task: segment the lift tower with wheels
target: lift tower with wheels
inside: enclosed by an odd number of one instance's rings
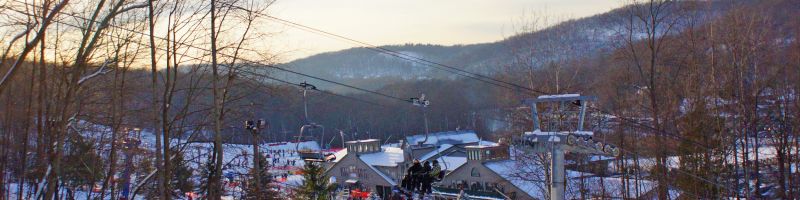
[[[560,95],[544,95],[534,99],[527,99],[522,102],[530,106],[533,120],[533,130],[525,133],[514,139],[514,145],[528,153],[551,153],[551,165],[550,196],[552,200],[563,200],[565,196],[565,153],[618,156],[619,151],[615,146],[592,140],[593,132],[585,130],[584,126],[587,106],[590,101],[596,100],[595,96],[582,96],[578,94],[564,94]]]

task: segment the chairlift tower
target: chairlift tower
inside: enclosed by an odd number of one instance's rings
[[[551,153],[551,164],[550,197],[554,200],[563,200],[565,196],[565,156],[567,152],[583,154],[618,156],[619,150],[613,145],[593,140],[593,132],[584,129],[586,109],[589,102],[597,99],[593,96],[582,96],[578,94],[564,94],[560,95],[544,95],[534,99],[527,99],[522,102],[530,106],[533,120],[533,128],[532,132],[526,132],[514,140],[514,145],[532,153]],[[539,112],[539,108],[544,109]]]

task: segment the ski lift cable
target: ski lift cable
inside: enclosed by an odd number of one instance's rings
[[[471,78],[480,77],[509,85],[545,95],[549,94],[544,92],[516,84],[495,79],[478,74],[473,73],[453,67],[414,56],[391,50],[347,37],[322,30],[300,24],[279,18],[257,12],[257,14],[289,25],[314,32],[316,32],[356,43],[367,47],[370,49],[377,50],[382,53],[388,54],[396,57],[414,62],[420,61],[424,64],[430,64],[444,67],[466,73],[467,74],[476,75],[475,77],[469,76],[465,76]],[[653,127],[645,125],[640,123],[636,123],[624,117],[617,116],[609,112],[590,106],[586,106],[596,111],[611,115],[622,119],[627,122],[633,122],[633,124],[657,131],[676,138],[676,139],[685,140],[704,148],[708,149],[710,148],[699,143],[674,134],[668,134],[664,131],[659,130]],[[687,173],[687,175],[707,181],[709,180]],[[710,182],[712,183],[719,186],[719,184],[715,182]],[[486,82],[495,85],[495,83]],[[504,87],[510,89],[514,88]],[[437,152],[438,155],[441,152]],[[412,58],[414,59],[407,59]]]
[[[368,104],[376,106],[384,107],[388,107],[388,106],[381,104],[352,97],[335,93],[325,90],[321,90],[315,87],[313,90],[318,91],[327,95],[335,96],[348,99],[350,100],[357,101]],[[284,84],[295,86],[303,88],[303,84],[293,83],[285,80],[262,74],[250,71],[244,70],[239,70],[239,72],[243,72],[253,76],[255,76],[272,80],[280,82]]]
[[[361,46],[374,51],[392,56],[401,59],[421,64],[425,66],[435,67],[447,72],[473,79],[500,87],[511,89],[521,88],[530,91],[542,94],[546,94],[545,92],[513,83],[497,79],[487,76],[454,67],[412,55],[389,49],[354,39],[337,34],[301,24],[284,19],[265,14],[259,11],[255,11],[245,8],[227,3],[222,3],[239,9],[248,11],[258,16],[264,17],[277,22],[302,30],[345,41]]]
[[[252,64],[256,64],[256,66],[263,66],[298,75],[331,83],[356,90],[401,101],[408,102],[408,100],[382,93],[357,87],[339,82],[326,79],[286,69],[272,65],[264,64],[246,59],[240,58],[244,62]],[[145,36],[149,36],[149,34],[133,30],[132,29],[113,24],[109,24],[109,27],[120,29],[127,31],[132,32]],[[589,106],[586,107],[594,110],[623,119],[628,119],[618,115]],[[195,45],[178,42],[176,43],[192,48],[198,49],[202,51],[211,51]],[[662,132],[665,135],[675,135],[673,134],[666,134],[665,130],[661,130],[642,124],[635,124],[658,132]],[[63,14],[84,20],[92,21],[93,20],[71,13],[63,13]],[[526,89],[546,95],[547,93],[522,86],[520,88]],[[682,140],[686,140],[695,145],[701,144],[700,143],[683,137]],[[21,12],[23,11],[13,10],[26,15],[33,16],[32,14]],[[218,55],[233,57],[219,51]],[[168,39],[157,36],[152,37],[168,41]],[[18,3],[22,3],[27,5],[36,6],[29,3],[17,1]],[[279,19],[264,14],[260,14],[272,18]],[[346,38],[345,36],[337,35],[339,37]],[[633,122],[630,120],[623,120],[627,122]],[[709,149],[708,147],[699,145],[704,148]],[[53,20],[64,24],[56,19]],[[356,41],[356,40],[348,38],[347,39]],[[82,28],[78,26],[74,26],[77,28]],[[245,9],[240,7],[239,9]]]
[[[364,89],[338,82],[329,80],[322,78],[278,67],[271,65],[263,64],[245,59],[241,58],[242,61],[249,63],[267,67],[315,79],[335,84],[357,90],[389,98],[395,99],[400,101],[409,102],[403,99],[378,92]],[[149,36],[149,34],[143,33],[123,27],[117,26],[119,25],[110,24],[109,27],[120,29],[130,32],[137,33],[144,36]],[[82,28],[79,26],[75,25],[64,22],[57,19],[53,19],[53,22],[70,26],[77,28]],[[205,51],[211,51],[194,45],[178,42],[178,43],[189,47],[194,48]],[[70,13],[63,13],[63,14],[74,17],[79,18],[86,20],[92,20]],[[22,11],[11,9],[12,10],[26,15],[33,16],[32,14],[26,13]],[[650,128],[656,130],[658,129],[642,124],[638,124],[641,126]],[[623,119],[627,118],[617,116],[609,112],[605,113]],[[161,40],[167,40],[167,39],[157,36],[152,36]],[[100,33],[107,35],[111,37],[120,37],[105,33]],[[230,57],[233,57],[220,52],[219,55]],[[26,2],[21,2],[17,1],[18,3],[22,3],[28,5],[32,5]],[[682,140],[692,141],[691,140],[683,138]],[[189,57],[185,54],[180,54],[180,55]],[[598,111],[604,112],[606,111],[599,110]],[[538,93],[547,94],[542,92]],[[524,89],[525,87],[519,87]],[[141,43],[139,44],[148,45]]]
[[[508,89],[519,89],[519,88],[543,95],[550,95],[550,93],[545,92],[528,87],[479,74],[460,69],[437,62],[400,52],[392,50],[348,37],[323,30],[298,23],[259,12],[253,12],[256,14],[296,28],[347,41],[378,52],[390,55],[406,60],[422,64],[425,66],[439,66],[454,70],[471,75],[466,77],[471,78]],[[639,123],[634,123],[635,125],[647,128],[657,132],[661,132],[665,135],[672,135],[695,145],[708,149],[710,148],[700,143],[674,134],[670,134],[663,130],[659,130],[656,128]],[[590,106],[586,107],[601,113],[617,117],[627,122],[633,122],[633,121],[604,110]],[[498,84],[493,82],[502,83],[512,87],[506,87]],[[456,72],[448,71],[448,72],[464,76],[464,75]],[[483,79],[495,81],[490,83]],[[236,6],[240,9],[248,10],[245,8]],[[476,77],[484,78],[480,79]]]

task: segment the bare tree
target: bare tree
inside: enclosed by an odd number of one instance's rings
[[[632,66],[638,71],[639,78],[638,85],[647,93],[648,107],[654,126],[653,135],[656,135],[656,143],[664,144],[667,137],[664,126],[664,96],[660,93],[662,89],[658,82],[663,76],[660,68],[663,51],[667,46],[666,36],[677,30],[681,19],[676,8],[676,3],[671,1],[651,0],[645,2],[633,1],[627,7],[624,25],[624,40]],[[658,182],[658,199],[668,199],[669,174],[666,167],[668,154],[666,145],[658,145],[656,154],[657,166],[654,173]],[[638,46],[640,40],[644,45],[643,52]]]

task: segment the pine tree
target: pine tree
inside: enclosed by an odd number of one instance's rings
[[[331,199],[329,194],[333,191],[335,186],[330,184],[328,177],[324,173],[324,168],[319,165],[312,162],[306,162],[303,171],[303,179],[304,177],[303,185],[299,188],[294,191],[297,193],[297,199],[324,200]]]
[[[192,192],[194,187],[195,187],[193,182],[191,178],[194,171],[186,165],[188,164],[184,160],[184,153],[180,151],[176,151],[173,155],[172,161],[173,165],[169,166],[172,168],[172,179],[170,184],[173,185],[173,188],[179,190],[183,194],[188,192]]]
[[[260,184],[258,184],[262,187],[258,191],[254,186],[255,177],[254,176],[258,173],[251,169],[250,176],[245,188],[246,192],[244,198],[245,199],[256,199],[255,192],[260,192],[261,199],[271,200],[273,199],[277,199],[278,194],[277,191],[273,190],[270,184],[272,183],[272,176],[270,175],[268,170],[269,168],[265,157],[261,156],[260,158],[261,168],[259,171],[260,179]]]

